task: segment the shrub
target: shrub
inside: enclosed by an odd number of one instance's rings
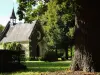
[[[20,60],[24,61],[25,59],[25,53],[23,49],[21,44],[19,43],[14,42],[12,43],[3,43],[3,48],[7,50],[18,51],[20,51]]]
[[[66,59],[65,55],[64,55],[60,58],[64,61],[66,60]]]
[[[3,43],[3,48],[9,50],[22,50],[22,45],[19,43],[14,42],[12,43]]]
[[[42,59],[42,57],[36,57],[37,61],[41,61]]]
[[[55,51],[47,51],[44,55],[42,59],[44,61],[49,61],[49,62],[53,61],[57,61],[58,59]]]
[[[58,53],[57,54],[58,58],[60,58],[65,54],[60,52]]]

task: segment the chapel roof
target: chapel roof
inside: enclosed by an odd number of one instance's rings
[[[1,41],[2,43],[11,42],[16,42],[29,41],[29,38],[35,26],[37,21],[32,21],[34,22],[30,23],[16,24],[15,26],[9,27],[8,32],[7,30],[7,34],[6,32],[5,35]]]
[[[15,12],[14,13],[14,9],[13,7],[12,13],[10,19],[16,19]]]

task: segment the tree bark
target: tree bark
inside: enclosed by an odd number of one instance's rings
[[[72,51],[73,53],[72,49],[72,45],[70,48],[71,56],[71,60],[72,58]]]
[[[57,50],[57,44],[56,46],[56,50],[55,48],[56,55],[56,57],[58,53]]]
[[[68,61],[68,47],[66,47],[65,50],[65,56]]]
[[[89,72],[100,71],[100,60],[98,59],[100,56],[100,46],[99,48],[100,44],[100,15],[99,6],[100,8],[99,0],[76,0],[76,4],[80,5],[76,7],[76,12],[75,23],[76,27],[75,36],[75,51],[73,61],[71,66],[71,70],[74,71],[79,70]]]

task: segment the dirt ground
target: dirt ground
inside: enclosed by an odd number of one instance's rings
[[[69,71],[55,71],[57,72],[53,72],[41,73],[41,75],[100,75],[100,73],[95,73],[87,72],[77,71],[73,72]]]

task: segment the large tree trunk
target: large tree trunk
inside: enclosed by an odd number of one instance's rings
[[[75,51],[73,61],[71,66],[71,70],[75,71],[76,70],[86,71],[87,72],[100,71],[100,59],[99,61],[100,53],[100,46],[99,48],[100,44],[100,13],[99,8],[100,6],[99,1],[95,0],[76,0],[76,4],[80,5],[78,6],[76,10],[77,10],[76,13],[75,22],[76,26],[75,37]]]
[[[72,52],[72,46],[70,47],[71,57],[70,57],[72,60],[72,54],[73,50]]]
[[[65,56],[68,61],[68,46],[66,46],[65,51]]]

